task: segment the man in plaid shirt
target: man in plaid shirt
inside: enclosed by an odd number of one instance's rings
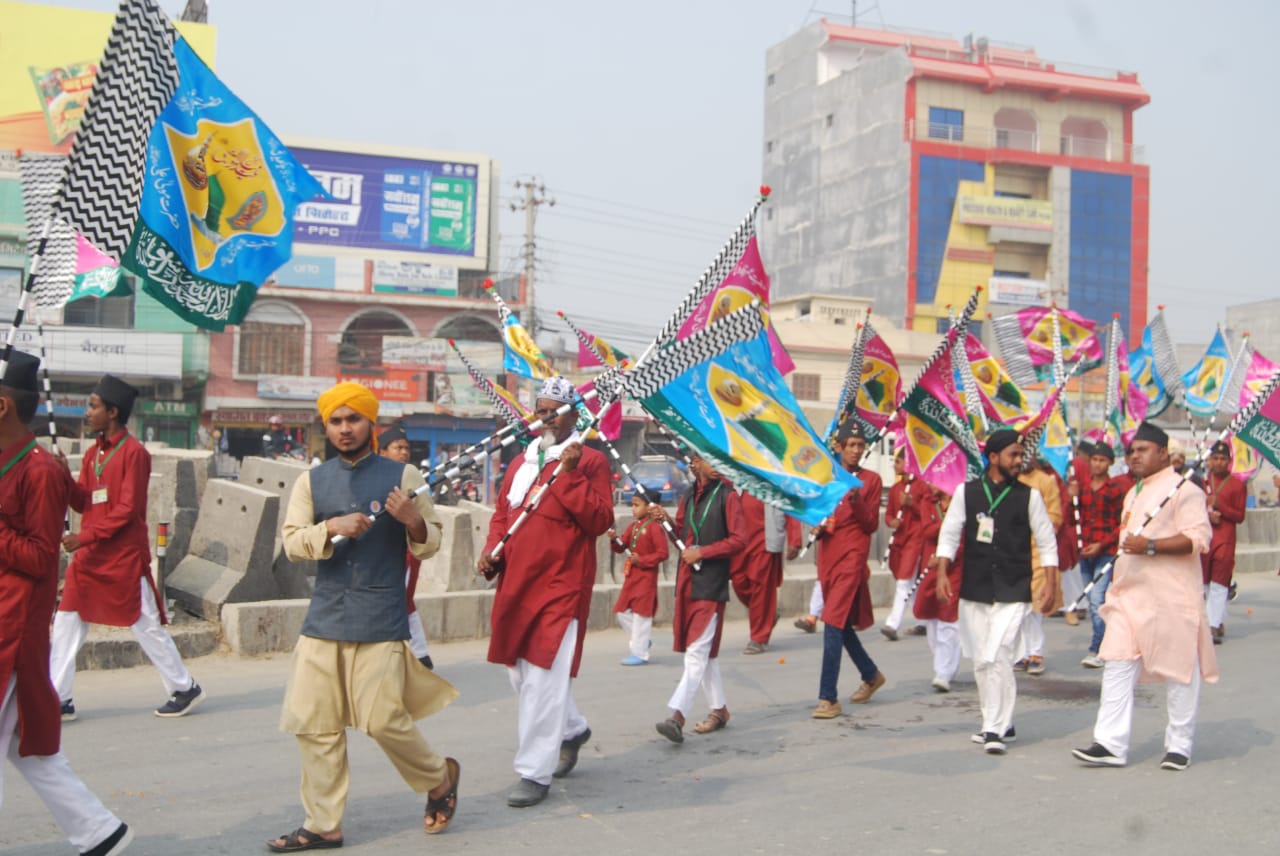
[[[1090,480],[1081,486],[1073,477],[1069,490],[1078,496],[1083,547],[1081,551],[1079,565],[1082,577],[1086,585],[1093,579],[1097,572],[1114,560],[1118,547],[1122,510],[1126,487],[1122,479],[1109,477],[1109,470],[1115,459],[1115,452],[1105,440],[1094,445],[1089,455]],[[1102,668],[1103,662],[1097,655],[1105,630],[1105,624],[1097,611],[1104,602],[1112,573],[1109,568],[1089,593],[1089,609],[1093,632],[1088,654],[1080,663],[1087,668]]]

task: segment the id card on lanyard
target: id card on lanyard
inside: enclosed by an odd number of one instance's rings
[[[1012,488],[1012,483],[1006,486],[1002,492],[993,501],[986,477],[982,477],[982,486],[988,501],[988,509],[990,513],[982,512],[977,513],[977,527],[976,540],[980,543],[989,544],[993,542],[995,531],[995,523],[993,514]]]

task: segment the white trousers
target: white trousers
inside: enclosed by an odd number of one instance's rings
[[[1036,609],[1032,608],[1027,613],[1023,620],[1022,631],[1027,656],[1043,656],[1045,647],[1045,635],[1043,627],[1044,616]]]
[[[145,578],[140,578],[141,594],[141,612],[139,618],[130,628],[143,651],[159,672],[167,694],[191,690],[196,682],[185,666],[172,638],[160,622],[158,608],[150,586]],[[56,611],[51,640],[51,677],[62,702],[72,701],[77,654],[86,639],[89,625],[83,621],[77,612]]]
[[[983,721],[981,731],[1003,735],[1012,724],[1016,695],[1016,683],[1013,664],[1019,649],[1019,636],[1029,603],[1003,603],[987,604],[961,599],[959,606],[962,639],[967,639],[967,648],[973,663]]]
[[[927,640],[933,657],[934,676],[950,683],[958,670],[961,657],[961,646],[956,622],[945,622],[935,619],[929,619],[924,622],[927,633]]]
[[[1223,626],[1230,588],[1215,582],[1210,582],[1206,590],[1206,605],[1209,627],[1218,628]]]
[[[550,669],[543,669],[522,659],[517,660],[516,666],[508,668],[508,676],[518,698],[518,746],[513,766],[517,775],[544,785],[549,785],[558,762],[562,742],[583,733],[589,725],[577,708],[573,698],[571,674],[577,639],[577,619],[570,621]]]
[[[1105,662],[1100,698],[1100,704],[1094,731],[1094,740],[1122,760],[1127,760],[1134,705],[1134,690],[1142,670],[1142,659],[1132,660],[1109,660]],[[1198,660],[1189,684],[1166,681],[1167,726],[1165,736],[1165,751],[1180,754],[1190,758],[1192,753],[1201,680]]]
[[[1084,583],[1077,566],[1070,570],[1059,574],[1063,598],[1064,608],[1076,602],[1083,593]]]
[[[617,619],[620,626],[629,636],[629,648],[631,655],[646,661],[649,661],[649,653],[653,618],[635,614],[631,609],[617,614]]]
[[[822,589],[819,582],[815,581],[811,595],[808,613],[816,618],[820,618],[823,610],[824,600]]]
[[[701,687],[711,711],[727,707],[718,658],[709,658],[718,618],[713,615],[702,635],[695,641],[688,645],[684,654],[684,670],[681,680],[667,705],[670,709],[679,711],[686,719],[690,717],[697,691]]]
[[[6,748],[9,761],[20,773],[44,803],[62,832],[79,852],[88,851],[103,841],[119,827],[121,822],[88,788],[78,777],[61,751],[53,755],[20,757],[19,753],[18,714],[16,695],[17,675],[12,674],[0,704],[0,744]],[[0,775],[0,806],[3,806],[3,777]]]
[[[408,615],[410,635],[409,643],[414,656],[419,659],[429,656],[426,634],[419,613],[415,612]]]
[[[884,623],[885,627],[896,630],[900,627],[907,601],[907,596],[912,584],[912,579],[896,580],[894,597],[890,614]]]

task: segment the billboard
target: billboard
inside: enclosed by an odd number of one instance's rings
[[[4,49],[0,51],[0,149],[20,149],[32,152],[68,153],[87,101],[115,14],[0,0],[0,21],[4,21]],[[213,69],[215,65],[216,28],[205,24],[174,22],[193,50]]]
[[[422,293],[439,293],[452,267],[485,268],[488,254],[490,160],[482,155],[438,152],[367,145],[358,152],[333,150],[313,141],[289,140],[291,151],[323,185],[329,196],[316,198],[298,206],[295,223],[295,242],[326,247],[405,254],[405,260],[442,266],[443,271],[430,278],[417,277],[411,287],[425,289]]]

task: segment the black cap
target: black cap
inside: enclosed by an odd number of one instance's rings
[[[1218,441],[1213,444],[1210,450],[1210,455],[1222,455],[1230,458],[1232,453],[1230,445],[1222,441]]]
[[[1166,432],[1149,422],[1143,421],[1139,426],[1133,438],[1133,442],[1142,441],[1152,442],[1159,447],[1168,447],[1169,438]]]
[[[16,350],[12,350],[9,357],[1,384],[15,390],[38,393],[38,369],[41,361],[35,356]]]
[[[118,409],[120,422],[127,421],[139,392],[135,387],[116,377],[108,374],[103,376],[93,390],[106,405],[113,406]]]
[[[839,427],[836,437],[838,443],[842,445],[850,439],[866,439],[863,428],[857,420],[850,418],[844,421]]]
[[[401,425],[397,423],[378,435],[379,446],[384,449],[392,443],[401,440],[408,440],[407,435]]]
[[[987,439],[984,450],[985,454],[989,457],[999,454],[1002,450],[1021,441],[1019,433],[1015,430],[1007,428],[995,430]]]
[[[1098,442],[1092,446],[1089,452],[1089,456],[1103,456],[1114,462],[1115,458],[1115,452],[1113,447],[1107,442]]]

